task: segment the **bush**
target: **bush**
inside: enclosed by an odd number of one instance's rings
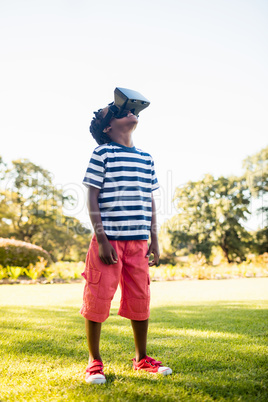
[[[0,280],[1,280],[7,277],[8,276],[7,269],[0,265]]]
[[[31,264],[36,264],[42,258],[47,261],[47,265],[50,265],[52,261],[50,255],[47,251],[40,247],[33,244],[22,241],[14,240],[15,239],[0,238],[0,264],[4,267],[10,266],[27,267]]]
[[[19,276],[23,273],[23,268],[18,266],[8,266],[7,269],[8,276],[13,280],[17,280]]]
[[[163,280],[171,280],[194,279],[204,280],[209,279],[224,279],[235,278],[258,277],[268,277],[268,253],[264,253],[263,255],[257,256],[250,256],[247,261],[239,264],[235,263],[230,264],[226,262],[216,266],[206,264],[203,259],[197,260],[192,259],[186,263],[182,263],[174,265],[168,264],[162,264],[157,267],[150,267],[150,277],[152,281]]]
[[[40,277],[45,272],[46,268],[47,262],[43,257],[39,257],[40,261],[35,264],[35,265],[31,263],[29,265],[26,269],[24,269],[25,274],[33,280],[35,280]]]
[[[54,279],[61,279],[65,281],[68,281],[72,279],[81,279],[81,274],[84,270],[85,266],[85,263],[81,261],[79,262],[57,261],[59,262],[54,263],[48,268],[44,271],[44,275],[49,282],[53,282]]]

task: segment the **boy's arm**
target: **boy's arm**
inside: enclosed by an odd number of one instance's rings
[[[88,191],[88,195],[87,204],[91,221],[96,237],[99,247],[99,256],[102,262],[108,265],[117,263],[118,257],[116,252],[108,240],[104,230],[102,222],[99,208],[98,199],[100,189],[89,185]]]
[[[159,257],[160,255],[158,243],[157,229],[156,210],[155,202],[152,193],[152,211],[151,230],[151,243],[148,250],[146,257],[150,257],[151,254],[154,254],[154,258],[150,263],[149,261],[149,266],[157,265],[159,262]]]

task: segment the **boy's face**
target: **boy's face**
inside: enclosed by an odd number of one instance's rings
[[[114,132],[125,130],[128,128],[132,128],[133,131],[136,127],[138,123],[138,117],[131,112],[129,111],[128,115],[125,117],[118,119],[117,119],[113,117],[110,121],[109,125],[105,130],[108,134],[111,129]],[[109,107],[108,106],[104,108],[102,114],[104,118],[108,112]]]

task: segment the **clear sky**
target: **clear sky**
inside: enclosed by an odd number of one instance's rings
[[[217,176],[242,174],[242,160],[249,155],[254,154],[267,145],[268,77],[268,1],[259,0],[138,0],[130,2],[123,0],[31,0],[0,0],[0,63],[1,75],[0,108],[1,112],[0,125],[1,140],[0,153],[6,162],[19,158],[27,158],[52,172],[56,184],[73,193],[79,200],[73,211],[66,211],[85,223],[89,222],[85,204],[86,189],[81,184],[91,153],[97,145],[90,135],[88,128],[94,111],[113,100],[113,91],[116,86],[129,88],[139,91],[151,101],[150,107],[141,113],[138,127],[134,134],[134,144],[153,155],[161,188],[157,195],[158,221],[162,223],[173,214],[172,197],[176,187],[190,180],[200,180],[206,172]]]

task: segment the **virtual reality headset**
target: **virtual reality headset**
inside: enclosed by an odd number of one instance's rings
[[[108,126],[111,119],[114,118],[119,119],[127,116],[130,110],[134,115],[138,116],[140,112],[146,108],[150,105],[150,101],[143,96],[143,95],[136,91],[124,88],[116,87],[114,91],[114,101],[108,105],[109,109],[105,117],[102,122],[102,123],[100,128],[102,132],[104,128]]]

